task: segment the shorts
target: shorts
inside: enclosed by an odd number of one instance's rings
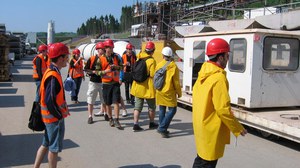
[[[117,104],[120,102],[121,93],[120,92],[120,85],[119,83],[115,83],[113,84],[103,84],[103,96],[104,102],[106,105]]]
[[[142,111],[144,103],[144,101],[145,99],[148,105],[148,110],[155,111],[156,109],[156,107],[155,98],[151,99],[147,99],[135,97],[135,107],[134,109],[139,111],[140,112]]]
[[[98,94],[99,94],[100,100],[100,104],[104,102],[103,100],[102,89],[102,83],[97,83],[89,81],[87,95],[87,103],[90,104],[94,105]]]
[[[63,141],[65,132],[65,128],[64,119],[63,119],[53,123],[45,123],[45,131],[43,140],[42,145],[47,148],[48,148],[48,150],[54,153],[57,153],[62,151],[63,145]]]

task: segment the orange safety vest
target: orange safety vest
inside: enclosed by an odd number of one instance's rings
[[[132,68],[133,65],[136,61],[135,56],[133,54],[129,57],[131,57],[130,60],[128,60],[126,59],[130,56],[127,56],[126,52],[125,54],[122,55],[124,56],[122,56],[124,68],[124,72],[127,72],[126,68],[128,67],[126,65],[127,61],[130,61],[130,65]]]
[[[42,74],[44,74],[48,66],[48,60],[46,63],[46,60],[45,60],[43,55],[41,54],[37,55],[33,60],[33,77],[34,79],[38,79],[39,77],[37,71],[36,60],[38,56],[41,60],[41,64]]]
[[[59,73],[50,69],[47,69],[42,80],[40,89],[41,99],[40,101],[41,105],[41,110],[42,118],[44,123],[52,123],[58,121],[58,119],[53,116],[49,111],[47,108],[47,105],[44,99],[46,95],[45,81],[50,77],[53,76],[58,80],[61,88],[60,91],[57,96],[56,101],[57,106],[58,104],[59,109],[62,114],[63,118],[66,118],[69,114],[70,116],[68,109],[65,98],[63,84],[61,76]]]
[[[75,65],[75,67],[73,68],[69,67],[69,76],[72,78],[79,78],[84,76],[83,69],[83,65],[82,63],[80,64]],[[73,59],[74,64],[77,60],[75,59]]]
[[[102,82],[104,83],[108,83],[113,81],[118,82],[119,82],[119,80],[120,72],[117,70],[110,72],[103,75],[102,78]],[[101,64],[101,69],[102,67],[101,71],[102,70],[110,69],[109,63],[106,56],[102,55],[100,58]],[[115,55],[113,55],[113,64],[117,66],[119,66],[119,62],[117,56]]]

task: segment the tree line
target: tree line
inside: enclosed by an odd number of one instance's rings
[[[100,17],[95,16],[90,18],[77,29],[77,34],[80,35],[99,35],[109,33],[113,33],[129,31],[133,22],[133,8],[130,6],[124,6],[126,7],[122,7],[120,21],[110,14],[105,16],[101,15]]]

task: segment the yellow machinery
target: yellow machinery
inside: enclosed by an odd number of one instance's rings
[[[176,50],[180,49],[180,48],[174,41],[168,40],[161,40],[157,41],[152,41],[155,45],[155,51],[153,55],[153,56],[156,61],[156,63],[159,63],[163,58],[162,54],[161,53],[162,49],[166,46],[168,46],[172,48],[174,55]],[[140,51],[144,51],[145,49],[146,43],[148,42],[142,42],[142,50]],[[177,58],[175,54],[175,62],[178,57]]]

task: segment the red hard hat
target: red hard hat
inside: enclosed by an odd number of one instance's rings
[[[113,40],[109,39],[106,39],[104,42],[104,46],[107,47],[115,48],[114,47],[114,45]]]
[[[48,53],[49,58],[55,58],[61,55],[67,55],[69,54],[69,50],[67,46],[65,44],[61,43],[56,43],[52,44],[49,48]]]
[[[96,50],[100,49],[104,49],[105,47],[103,42],[98,42],[96,45]]]
[[[73,52],[73,55],[80,55],[80,50],[78,49],[74,49],[76,50],[73,50],[72,54]]]
[[[150,41],[146,43],[146,47],[145,47],[147,51],[151,51],[155,50],[155,44],[152,42]]]
[[[229,44],[223,39],[219,38],[214,38],[216,39],[212,39],[207,45],[206,55],[208,56],[212,56],[217,54],[229,52],[230,50]]]
[[[133,45],[129,43],[126,45],[126,49],[132,50],[133,49]]]
[[[48,49],[47,45],[43,45],[45,44],[41,45],[38,47],[38,52],[40,52],[47,51],[47,47]]]

